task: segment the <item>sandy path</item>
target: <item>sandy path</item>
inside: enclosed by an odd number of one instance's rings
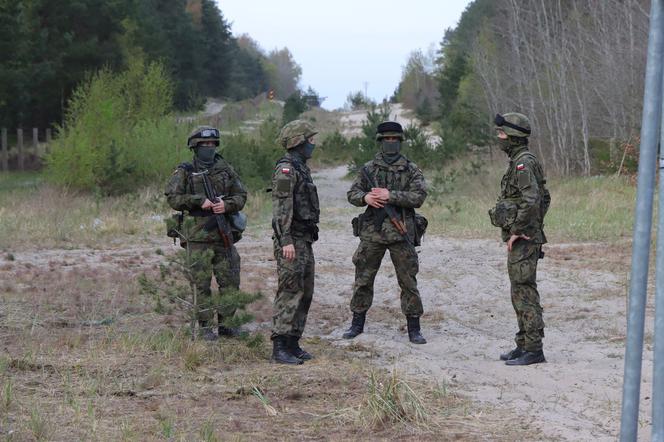
[[[457,383],[460,390],[474,399],[513,410],[527,422],[537,424],[547,438],[570,440],[615,440],[619,427],[624,344],[626,274],[585,268],[572,260],[545,258],[540,264],[538,281],[545,313],[546,330],[545,347],[548,363],[527,367],[509,367],[497,359],[500,352],[513,346],[512,337],[515,330],[514,314],[510,303],[504,246],[497,240],[462,240],[427,236],[425,243],[420,249],[420,273],[418,278],[425,308],[422,330],[430,343],[422,346],[409,345],[404,329],[405,321],[400,311],[397,284],[391,263],[387,257],[376,281],[374,305],[368,315],[366,332],[352,342],[375,348],[385,364],[437,379],[441,383]],[[341,323],[325,336],[342,346],[350,343],[340,338],[350,319],[348,308],[353,277],[352,254],[360,240],[351,236],[350,220],[359,210],[351,208],[344,198],[350,182],[342,180],[346,168],[335,168],[315,175],[324,211],[321,240],[316,244],[318,273],[315,303],[325,304],[341,315]],[[646,353],[641,397],[651,396],[652,353]],[[650,402],[645,400],[640,440],[649,438]],[[546,245],[549,255],[572,245]],[[321,322],[313,315],[309,323],[312,334]]]

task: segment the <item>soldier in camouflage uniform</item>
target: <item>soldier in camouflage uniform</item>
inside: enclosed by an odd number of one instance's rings
[[[196,252],[212,251],[212,272],[222,292],[227,288],[238,289],[240,284],[240,257],[232,241],[226,246],[213,218],[214,214],[232,214],[241,210],[245,205],[247,194],[238,175],[231,166],[216,150],[219,145],[219,131],[213,127],[199,126],[188,137],[188,147],[194,152],[193,162],[180,164],[172,174],[165,191],[168,203],[174,209],[182,212],[195,219],[193,231],[189,233],[189,247]],[[209,307],[211,299],[211,274],[202,275],[196,284],[199,294],[199,306],[204,309]],[[200,313],[198,318],[204,340],[213,340],[217,338],[212,328],[213,312],[209,309]],[[206,197],[202,178],[198,173],[208,170],[208,179],[217,195],[221,195],[220,201],[211,201]],[[232,317],[234,312],[218,312],[218,334],[230,336],[235,335],[238,331],[222,326],[223,317]],[[202,274],[209,265],[202,265],[198,271]]]
[[[510,158],[507,170],[501,181],[501,193],[496,206],[489,211],[491,222],[502,230],[502,240],[506,242],[508,251],[507,265],[511,288],[511,299],[517,317],[518,331],[515,338],[516,348],[500,356],[500,360],[505,360],[507,365],[527,365],[546,361],[541,344],[545,333],[539,294],[537,290],[536,275],[538,260],[543,257],[542,244],[547,243],[543,230],[543,220],[550,203],[550,195],[546,187],[542,168],[537,158],[528,149],[528,137],[532,130],[527,116],[519,113],[508,113],[504,115],[497,114],[495,121],[500,147]]]
[[[409,338],[412,343],[421,344],[427,343],[420,331],[420,317],[423,313],[423,307],[416,280],[419,267],[418,256],[414,246],[418,245],[425,226],[421,220],[425,219],[416,214],[414,209],[422,205],[427,195],[426,184],[421,170],[404,156],[400,154],[401,143],[404,139],[403,128],[399,123],[389,121],[378,124],[376,138],[381,150],[372,161],[367,162],[356,178],[347,194],[348,201],[356,207],[368,206],[366,211],[353,221],[354,234],[360,237],[360,244],[352,258],[355,268],[355,279],[350,307],[353,314],[351,326],[342,337],[350,340],[363,332],[367,312],[372,304],[374,292],[374,280],[386,251],[389,250],[401,291],[401,308],[407,320]],[[407,234],[400,233],[383,208],[387,205],[392,206],[399,220],[405,227]]]
[[[278,268],[278,287],[274,302],[273,330],[271,338],[273,342],[273,360],[280,363],[299,364],[313,357],[298,345],[304,330],[313,295],[315,263],[311,244],[318,239],[318,225],[320,212],[317,191],[306,163],[311,157],[315,146],[313,137],[317,133],[311,124],[302,120],[295,120],[285,125],[279,133],[278,143],[287,150],[286,155],[277,162],[272,178],[273,219],[272,223],[274,231],[273,241],[274,253]]]

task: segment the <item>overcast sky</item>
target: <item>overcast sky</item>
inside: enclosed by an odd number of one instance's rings
[[[267,51],[276,48],[288,47],[303,70],[300,86],[305,89],[310,85],[325,99],[323,107],[330,109],[342,107],[349,92],[366,90],[368,96],[378,101],[392,95],[401,77],[402,68],[413,50],[421,49],[426,52],[434,43],[436,50],[447,28],[455,27],[463,11],[472,0],[340,0],[330,1],[280,0],[217,0],[222,13],[231,26],[234,35],[247,33]]]

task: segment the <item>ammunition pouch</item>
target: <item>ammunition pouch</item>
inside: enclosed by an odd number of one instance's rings
[[[488,211],[492,225],[505,229],[509,229],[516,219],[518,209],[516,203],[508,200],[499,200],[496,204],[496,206]]]
[[[309,220],[293,219],[291,225],[291,231],[294,236],[297,236],[297,233],[303,234],[310,234],[313,240],[313,241],[317,241],[319,237],[318,235],[319,229],[315,221]]]
[[[414,246],[421,246],[421,241],[426,231],[428,224],[428,220],[423,216],[417,213],[414,214],[415,224],[415,232],[414,243],[413,241]]]

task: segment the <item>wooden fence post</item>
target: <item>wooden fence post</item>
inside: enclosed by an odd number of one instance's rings
[[[1,145],[2,167],[2,171],[5,172],[9,171],[8,164],[8,151],[7,132],[7,128],[1,128]]]
[[[18,170],[23,171],[25,167],[24,160],[23,137],[23,130],[24,129],[21,128],[17,129],[17,136],[18,158]]]
[[[46,152],[47,154],[50,150],[52,139],[52,130],[51,128],[47,128],[46,131]]]
[[[35,157],[40,157],[39,147],[38,132],[38,128],[33,128],[32,131],[32,144]]]

